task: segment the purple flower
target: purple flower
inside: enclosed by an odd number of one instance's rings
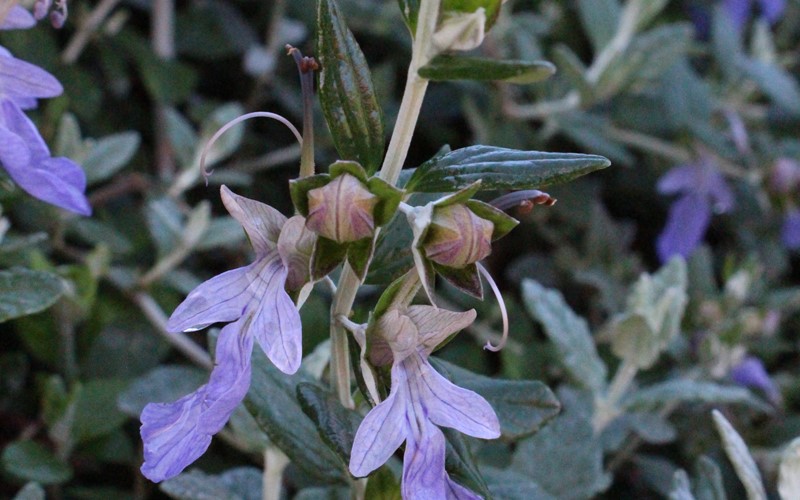
[[[780,18],[785,10],[786,4],[785,0],[722,0],[722,6],[724,11],[728,14],[735,28],[741,30],[747,23],[751,17],[754,4],[758,4],[760,10],[765,19],[771,24],[776,23]]]
[[[287,291],[302,287],[299,278],[308,276],[308,259],[300,259],[315,242],[314,234],[305,229],[305,221],[300,215],[288,219],[274,209],[262,203],[239,196],[223,185],[220,195],[227,209],[243,226],[256,252],[256,260],[248,266],[226,272],[198,285],[178,307],[168,321],[167,328],[173,332],[197,330],[218,322],[231,322],[222,329],[217,343],[215,365],[208,384],[174,403],[148,403],[141,415],[145,462],[141,469],[145,476],[155,482],[173,477],[204,453],[211,441],[211,436],[220,430],[246,394],[250,383],[250,359],[254,339],[280,371],[291,374],[299,369],[302,352],[300,315]]]
[[[500,437],[500,429],[497,417],[490,405],[478,394],[456,386],[435,371],[428,360],[430,353],[450,336],[471,323],[475,317],[474,309],[463,313],[451,312],[429,306],[412,306],[402,311],[390,310],[378,322],[378,332],[369,358],[378,365],[392,363],[391,375],[392,383],[390,395],[368,413],[357,431],[352,450],[349,467],[352,474],[359,477],[368,475],[387,461],[405,440],[406,444],[403,466],[402,494],[404,498],[439,498],[472,499],[481,497],[452,481],[445,471],[445,438],[438,426],[450,427],[471,436],[487,439]]]
[[[31,195],[53,205],[84,215],[90,215],[91,209],[85,196],[86,178],[81,168],[69,159],[61,157],[54,158],[35,126],[21,110],[36,107],[36,99],[58,96],[63,89],[57,80],[49,73],[36,66],[13,57],[0,46],[0,162],[11,178],[24,190]]]
[[[709,224],[712,212],[722,213],[731,210],[733,206],[733,195],[724,178],[710,161],[704,160],[697,163],[679,166],[671,170],[660,179],[657,186],[658,191],[664,194],[680,194],[679,198],[673,203],[670,209],[666,226],[657,241],[657,252],[662,262],[666,262],[674,255],[688,257],[699,244],[703,237]]]
[[[16,4],[8,13],[5,19],[0,26],[0,30],[25,29],[33,27],[36,23],[34,16],[26,9]]]
[[[776,403],[780,401],[781,397],[780,392],[774,382],[770,377],[760,359],[752,356],[748,356],[737,365],[731,369],[730,375],[733,381],[738,384],[743,386],[762,391],[771,401]]]
[[[794,250],[800,248],[800,210],[795,209],[788,212],[785,216],[781,232],[781,238],[784,245],[788,248]]]

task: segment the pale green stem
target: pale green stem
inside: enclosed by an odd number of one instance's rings
[[[264,455],[262,500],[280,500],[282,491],[282,478],[284,470],[290,461],[282,451],[273,445],[268,445],[265,450]]]
[[[638,367],[631,361],[626,359],[622,363],[617,370],[607,392],[606,396],[598,400],[595,406],[595,412],[593,420],[593,426],[595,434],[599,434],[602,430],[618,416],[620,412],[618,404],[627,391],[630,385],[638,371]]]
[[[90,15],[81,23],[77,33],[73,36],[61,55],[61,59],[64,64],[72,64],[77,60],[91,37],[106,19],[119,2],[121,0],[103,0],[94,7]]]
[[[431,42],[436,26],[441,0],[421,0],[417,29],[412,49],[412,56],[405,89],[400,109],[393,133],[379,176],[392,185],[396,183],[407,155],[427,87],[428,81],[418,76],[418,69],[426,64],[432,56]],[[349,265],[345,263],[334,297],[331,312],[331,384],[343,406],[353,408],[354,404],[350,390],[350,363],[346,331],[336,319],[341,316],[349,317],[357,291],[361,283]]]

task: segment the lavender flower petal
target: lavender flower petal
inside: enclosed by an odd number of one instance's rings
[[[784,245],[788,248],[793,250],[800,248],[800,210],[794,210],[787,213],[784,220],[781,231],[781,238]]]
[[[753,356],[748,356],[731,370],[730,375],[734,382],[740,385],[763,391],[772,401],[780,401],[780,393],[774,382],[769,375],[760,359]]]
[[[482,500],[481,496],[458,484],[448,477],[447,482],[448,491],[447,492],[447,500]]]
[[[293,301],[284,289],[288,271],[281,259],[272,257],[253,280],[252,295],[260,300],[248,329],[273,364],[284,373],[291,374],[298,370],[302,359],[302,327],[299,313]],[[276,255],[278,251],[274,250],[271,255]]]
[[[443,434],[440,430],[425,419],[418,419],[416,423],[419,427],[407,440],[403,464],[402,497],[408,499],[439,499],[446,498],[449,488],[447,475],[445,471],[445,439]]]
[[[699,244],[703,237],[710,221],[711,212],[709,202],[705,196],[694,194],[687,194],[675,201],[670,209],[666,227],[659,237],[657,243],[657,252],[662,262],[666,262],[674,255],[689,256]]]
[[[4,96],[12,99],[23,98],[45,98],[58,96],[63,92],[63,88],[56,78],[48,72],[28,62],[9,56],[2,56],[0,60],[0,92]]]
[[[32,14],[26,9],[16,4],[8,13],[0,28],[0,30],[27,29],[33,27],[36,23],[36,21]]]
[[[671,169],[664,175],[660,178],[657,184],[657,190],[663,194],[673,194],[685,191],[693,191],[696,187],[698,183],[698,177],[697,166],[693,164],[683,165]]]
[[[150,403],[144,409],[141,416],[142,425],[140,431],[144,446],[144,463],[141,468],[143,474],[154,483],[173,477],[204,453],[210,443],[212,435],[219,432],[247,393],[251,371],[250,360],[253,343],[252,337],[241,333],[241,326],[238,322],[226,326],[219,334],[216,351],[216,364],[208,383],[192,393],[172,403]]]
[[[751,4],[752,0],[723,0],[722,5],[723,10],[728,16],[731,21],[734,28],[741,29],[747,22],[750,19],[752,6]]]
[[[763,14],[770,24],[776,23],[782,16],[786,7],[786,3],[785,0],[758,0]]]
[[[492,439],[500,436],[500,425],[494,410],[484,398],[472,391],[456,386],[435,371],[426,359],[419,354],[407,357],[403,364],[408,377],[409,390],[417,395],[428,419],[438,426],[449,427],[471,436],[486,439]]]
[[[407,392],[407,379],[405,370],[396,365],[392,370],[392,390],[389,396],[368,413],[358,428],[352,449],[349,466],[350,472],[357,477],[364,477],[385,463],[399,447],[410,432],[407,414],[407,407],[409,403],[409,396]]]
[[[706,178],[706,187],[708,195],[712,198],[714,212],[721,213],[730,211],[734,205],[734,197],[733,193],[725,180],[724,176],[715,169],[705,172]]]
[[[223,185],[221,189],[221,198],[229,213],[243,226],[258,257],[262,257],[275,248],[282,228],[286,221],[286,217],[272,207],[254,200],[249,199],[233,193],[230,189]]]
[[[74,175],[73,170],[81,168],[66,158],[47,158],[22,171],[6,168],[10,176],[20,187],[31,195],[41,200],[64,209],[83,215],[90,215],[92,210],[83,192],[83,185],[84,181],[76,186],[71,182]]]
[[[253,291],[250,286],[258,277],[259,273],[271,262],[278,260],[277,252],[274,252],[271,260],[267,258],[261,259],[248,266],[231,270],[214,277],[195,288],[175,310],[168,321],[167,329],[172,332],[176,332],[201,329],[216,322],[230,322],[240,318],[253,298]]]

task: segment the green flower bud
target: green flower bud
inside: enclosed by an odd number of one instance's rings
[[[351,174],[346,173],[336,177],[325,186],[310,190],[308,194],[308,215],[306,223],[307,227],[321,236],[340,243],[354,242],[372,236],[375,228],[374,209],[380,198],[370,192],[364,184]]]
[[[450,205],[436,207],[422,245],[428,259],[443,266],[460,269],[470,264],[480,261],[491,253],[491,244],[494,225],[491,221],[479,217],[464,204],[459,203]]]

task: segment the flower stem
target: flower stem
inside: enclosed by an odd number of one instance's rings
[[[595,405],[595,414],[593,420],[593,426],[595,434],[599,434],[606,426],[614,420],[619,413],[618,403],[622,399],[638,371],[638,367],[630,359],[625,359],[617,370],[607,392],[606,396],[598,400]]]
[[[331,315],[331,371],[330,378],[332,388],[338,396],[340,402],[344,407],[353,409],[355,405],[350,390],[350,364],[347,333],[345,329],[336,318],[340,316],[348,317],[353,305],[357,291],[360,285],[360,281],[349,265],[345,263],[332,304]]]

